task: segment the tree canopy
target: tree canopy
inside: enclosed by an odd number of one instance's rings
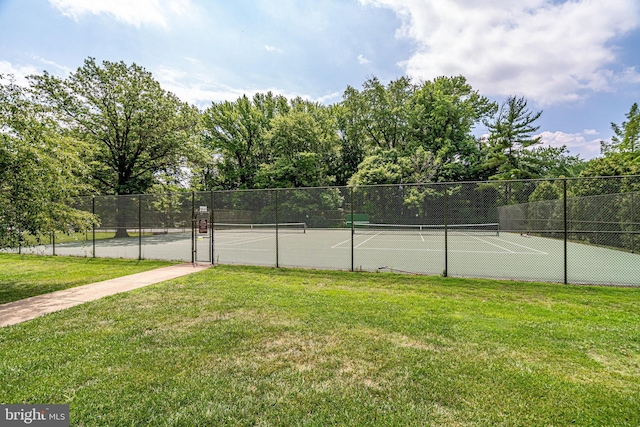
[[[117,194],[130,194],[146,192],[153,184],[159,172],[176,173],[184,161],[188,148],[194,144],[199,117],[197,109],[181,101],[173,94],[165,91],[149,72],[136,64],[128,65],[123,62],[104,61],[101,66],[92,58],[88,58],[80,68],[65,79],[58,78],[45,71],[42,75],[31,76],[31,83],[39,102],[63,124],[69,135],[86,142],[88,146],[85,156],[95,188],[102,192]]]
[[[93,219],[89,215],[71,208],[69,204],[70,198],[88,190],[87,186],[82,183],[87,169],[80,156],[85,143],[63,135],[57,123],[53,120],[34,102],[28,89],[16,85],[12,78],[0,75],[0,207],[0,247],[16,246],[24,241],[26,232],[38,237],[43,233],[74,228],[85,229],[91,225]]]
[[[30,77],[30,88],[17,89],[11,85],[3,84],[3,161],[5,175],[11,170],[8,159],[22,150],[35,150],[35,143],[13,150],[6,148],[10,142],[28,138],[14,120],[8,125],[8,111],[18,110],[31,120],[31,139],[52,141],[72,153],[63,161],[76,161],[70,182],[81,183],[83,191],[117,194],[143,193],[163,188],[234,189],[427,182],[574,176],[578,174],[633,172],[638,150],[640,130],[638,105],[634,104],[620,126],[612,123],[613,139],[602,145],[603,158],[588,163],[569,155],[565,147],[543,147],[537,134],[542,111],[532,111],[523,97],[511,96],[499,105],[472,88],[463,76],[443,77],[417,82],[405,76],[384,84],[376,77],[367,78],[360,88],[346,87],[341,101],[330,106],[297,98],[290,99],[270,92],[240,97],[234,101],[214,102],[203,111],[178,99],[175,95],[164,90],[152,74],[139,65],[86,59],[83,65],[63,79],[45,72]],[[473,134],[479,125],[485,125],[489,135],[478,137]]]

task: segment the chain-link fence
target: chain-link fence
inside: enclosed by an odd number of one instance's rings
[[[143,195],[79,197],[71,202],[75,208],[95,215],[96,222],[92,229],[77,233],[72,230],[60,230],[14,251],[81,256],[166,259],[200,262],[368,271],[391,271],[452,276],[498,278],[571,283],[587,283],[639,286],[640,279],[640,176],[627,177],[442,183],[347,187],[198,192]]]

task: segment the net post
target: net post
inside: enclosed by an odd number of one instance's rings
[[[92,214],[93,218],[92,225],[92,257],[95,258],[96,256],[96,232],[95,211],[95,196],[92,196]]]
[[[279,268],[279,212],[278,193],[278,189],[275,189],[275,227],[276,249],[276,268]]]
[[[444,233],[445,237],[444,241],[445,249],[444,247],[445,257],[445,267],[443,273],[443,277],[448,277],[448,213],[449,215],[448,208],[448,188],[446,184],[444,184],[444,203],[445,207],[444,212]]]
[[[353,187],[350,187],[350,211],[351,219],[350,223],[351,233],[351,237],[350,241],[351,247],[351,271],[354,272],[354,191]]]
[[[140,194],[138,198],[138,231],[139,237],[138,241],[139,245],[139,253],[138,260],[142,260],[142,198],[142,194]]]
[[[567,180],[565,177],[563,180],[563,223],[564,245],[563,249],[564,259],[564,284],[568,284],[568,258],[567,247],[568,235],[567,212]]]

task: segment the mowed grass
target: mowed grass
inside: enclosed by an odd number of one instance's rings
[[[110,279],[174,264],[166,261],[145,261],[114,259],[102,259],[6,254],[0,254],[0,304],[6,303],[30,297],[94,282]]]
[[[72,426],[278,426],[377,425],[404,426],[433,425],[462,426],[506,425],[511,426],[636,426],[640,424],[640,289],[628,289],[362,273],[331,272],[223,266],[160,284],[117,295],[0,330],[0,403],[70,403]]]

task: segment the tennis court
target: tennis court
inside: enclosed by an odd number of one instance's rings
[[[442,226],[432,229],[425,226],[382,226],[356,227],[352,239],[351,228],[324,229],[307,227],[304,223],[279,224],[278,231],[273,224],[216,224],[211,246],[211,234],[195,233],[194,246],[190,231],[124,238],[95,240],[96,256],[103,257],[191,260],[191,250],[195,249],[195,261],[208,262],[212,254],[216,264],[238,264],[347,270],[390,271],[437,275],[446,271],[449,276],[496,278],[562,282],[564,278],[564,241],[557,239],[498,231],[493,224],[460,228],[454,225],[448,228],[446,238]],[[637,279],[640,275],[640,255],[619,250],[578,243],[567,242],[567,277],[569,283],[620,284],[637,285]],[[91,241],[56,244],[56,255],[92,256],[93,246]],[[30,248],[23,248],[23,252],[52,254],[52,246],[44,245]]]
[[[76,241],[65,243],[70,237],[64,228],[42,232],[40,236],[51,237],[51,244],[18,249],[24,252],[62,255],[176,260],[236,264],[350,270],[408,272],[422,274],[546,281],[640,286],[640,181],[639,177],[627,177],[456,183],[440,183],[344,187],[217,191],[139,195],[79,197],[73,206],[94,216],[98,221]],[[55,233],[59,233],[58,242],[53,246]],[[132,237],[114,238],[125,233]]]

